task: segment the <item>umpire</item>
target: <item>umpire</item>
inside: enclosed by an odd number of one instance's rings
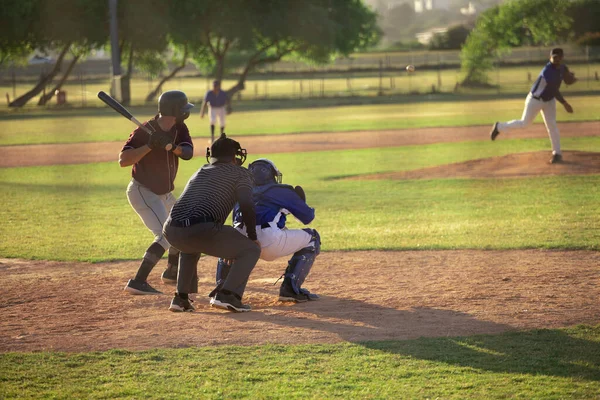
[[[217,291],[210,301],[210,305],[236,312],[250,312],[250,306],[242,303],[242,297],[250,274],[259,258],[261,252],[255,229],[256,219],[252,198],[253,181],[250,172],[242,166],[246,158],[246,150],[241,148],[240,144],[222,134],[207,151],[207,164],[200,168],[189,180],[182,194],[173,207],[164,227],[164,235],[171,244],[181,251],[176,292],[169,309],[173,311],[191,311],[195,310],[188,296],[192,290],[197,271],[197,263],[202,253],[216,257],[234,260],[229,274],[221,289]],[[246,237],[230,226],[223,225],[237,201],[243,213],[245,226],[249,227]]]

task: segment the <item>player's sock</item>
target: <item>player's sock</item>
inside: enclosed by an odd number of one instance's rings
[[[147,250],[140,266],[134,279],[140,282],[145,282],[153,268],[158,262],[164,254],[165,250],[158,242],[154,242]]]
[[[223,126],[221,126],[220,129],[220,133],[223,134],[224,132],[225,127]]]
[[[214,135],[215,126],[213,125],[210,126],[211,130],[211,135]]]

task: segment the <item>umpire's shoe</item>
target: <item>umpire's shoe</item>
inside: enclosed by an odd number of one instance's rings
[[[493,127],[492,131],[490,133],[490,137],[493,142],[499,134],[500,133],[498,129],[498,122],[496,122]]]
[[[136,295],[159,295],[163,294],[163,293],[155,289],[146,282],[139,282],[134,279],[130,279],[124,289],[127,292]]]
[[[162,273],[161,278],[162,282],[165,284],[176,284],[177,282],[178,270],[178,266],[176,265],[168,265],[164,272]]]
[[[173,299],[169,308],[170,311],[175,312],[191,312],[195,311],[195,307],[192,305],[193,301],[189,299],[190,298],[186,299],[181,298],[178,294],[175,294]]]
[[[221,291],[217,293],[211,298],[210,302],[211,306],[219,308],[226,309],[233,312],[247,312],[251,311],[250,305],[242,304],[241,300],[238,296],[233,293]]]

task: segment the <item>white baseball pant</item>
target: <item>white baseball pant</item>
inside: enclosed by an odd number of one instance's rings
[[[217,118],[220,120],[220,126],[225,128],[226,124],[226,110],[224,106],[222,107],[214,107],[210,106],[209,114],[210,116],[210,124],[215,126]]]
[[[163,234],[163,226],[176,200],[174,196],[170,192],[162,195],[157,195],[146,187],[132,178],[127,188],[127,196],[130,204],[148,229],[152,232],[155,238],[155,242],[159,243],[167,251],[170,246]]]
[[[275,222],[272,222],[270,228],[261,228],[261,226],[256,226],[257,238],[261,245],[261,250],[260,259],[267,261],[272,261],[285,256],[291,256],[296,252],[308,246],[312,240],[312,235],[301,229],[296,229],[290,230],[286,228],[282,229],[278,228]],[[246,236],[245,228],[236,228],[236,229]]]
[[[514,120],[504,123],[498,123],[497,128],[499,132],[504,132],[529,126],[533,121],[537,115],[541,111],[544,122],[552,145],[552,154],[561,154],[560,141],[560,134],[556,120],[556,101],[555,99],[545,102],[541,100],[534,99],[530,92],[525,101],[524,111],[520,120]]]

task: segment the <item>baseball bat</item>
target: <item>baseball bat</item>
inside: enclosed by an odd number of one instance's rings
[[[103,91],[99,91],[97,97],[102,101],[114,110],[135,124],[139,127],[145,130],[148,134],[152,134],[153,132],[151,129],[141,123],[120,103],[115,99]]]

